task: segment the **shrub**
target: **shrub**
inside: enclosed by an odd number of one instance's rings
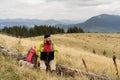
[[[103,54],[105,56],[107,54],[105,50],[104,49]]]
[[[94,48],[93,51],[94,55],[96,52]]]

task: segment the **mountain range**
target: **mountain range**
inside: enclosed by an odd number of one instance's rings
[[[81,27],[83,29],[85,30],[83,31],[90,32],[120,32],[120,16],[116,15],[100,14],[102,15],[95,16],[89,19],[83,23],[74,24],[76,25],[74,26]]]
[[[19,19],[0,19],[0,28],[3,28],[5,26],[13,26],[17,25],[17,26],[21,25],[25,25],[26,26],[31,27],[35,25],[53,25],[59,27],[61,27],[65,29],[68,29],[68,27],[72,27],[74,26],[82,28],[85,32],[120,32],[120,16],[116,15],[102,14],[100,15],[94,16],[83,22],[79,20],[57,20],[51,19],[47,20],[33,19],[21,19],[23,18]]]
[[[3,28],[4,26],[8,26],[6,27],[11,26],[18,26],[22,25],[20,26],[24,25],[30,27],[34,26],[35,25],[54,25],[54,26],[58,24],[66,25],[69,24],[75,24],[81,21],[75,20],[57,20],[51,19],[47,20],[33,19],[26,19],[18,18],[16,19],[0,19],[0,28]]]

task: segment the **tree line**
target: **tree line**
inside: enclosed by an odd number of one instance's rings
[[[78,27],[74,27],[76,26],[68,28],[67,33],[84,33],[83,29],[82,29]]]
[[[4,28],[0,30],[1,33],[13,36],[18,37],[23,37],[23,38],[27,37],[31,37],[38,36],[46,34],[55,34],[70,33],[83,33],[84,32],[81,28],[73,27],[68,28],[67,32],[64,32],[66,31],[62,28],[57,27],[53,26],[43,25],[37,26],[39,25],[35,25],[34,27],[19,26],[8,27],[4,27]]]

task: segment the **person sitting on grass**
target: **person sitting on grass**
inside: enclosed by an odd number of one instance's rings
[[[44,35],[44,40],[40,42],[36,45],[36,53],[40,59],[40,70],[45,72],[48,68],[49,65],[49,67],[51,72],[54,72],[56,69],[56,63],[55,65],[56,61],[56,55],[58,50],[57,50],[56,46],[53,42],[50,35]]]

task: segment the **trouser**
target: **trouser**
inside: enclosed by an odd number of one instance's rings
[[[41,70],[46,70],[47,69],[46,64],[46,62],[44,60],[40,60],[40,70],[43,71]],[[52,71],[56,70],[56,66],[55,65],[54,60],[50,60],[52,61],[49,61],[48,65],[50,66],[50,70]]]

